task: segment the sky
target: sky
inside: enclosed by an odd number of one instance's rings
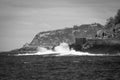
[[[43,31],[59,29],[68,27],[72,27],[74,25],[88,24],[96,22],[104,25],[106,21],[109,17],[114,16],[117,12],[117,11],[120,7],[120,0],[0,0],[0,51],[8,51],[14,49],[20,48],[21,47],[26,43],[30,43],[36,34]]]

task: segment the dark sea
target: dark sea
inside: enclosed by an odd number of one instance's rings
[[[50,56],[34,55],[22,56],[4,55],[0,55],[0,80],[120,80],[120,56]]]

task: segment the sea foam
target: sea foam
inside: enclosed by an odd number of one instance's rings
[[[38,48],[38,52],[36,53],[29,53],[21,54],[17,54],[17,56],[21,56],[34,55],[47,55],[60,56],[75,56],[73,55],[80,56],[106,56],[109,54],[93,54],[86,52],[77,51],[73,49],[70,49],[68,44],[63,42],[64,43],[62,43],[58,46],[55,47],[54,50],[46,49],[48,48],[40,47]]]

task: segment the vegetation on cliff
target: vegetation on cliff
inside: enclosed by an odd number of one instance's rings
[[[100,37],[100,34],[103,38],[107,37],[108,38],[119,39],[120,41],[120,8],[117,13],[114,17],[109,17],[111,18],[107,19],[107,21],[104,27],[104,30],[101,31],[99,35]]]

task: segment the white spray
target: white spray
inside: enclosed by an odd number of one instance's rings
[[[38,50],[40,50],[36,53],[31,53],[19,54],[16,56],[30,55],[49,55],[53,54],[55,56],[69,56],[73,55],[84,56],[106,56],[106,54],[91,54],[87,52],[85,52],[75,51],[74,49],[70,49],[68,44],[66,43],[61,43],[60,45],[55,47],[54,50],[50,50],[46,48],[42,47],[39,47]]]

